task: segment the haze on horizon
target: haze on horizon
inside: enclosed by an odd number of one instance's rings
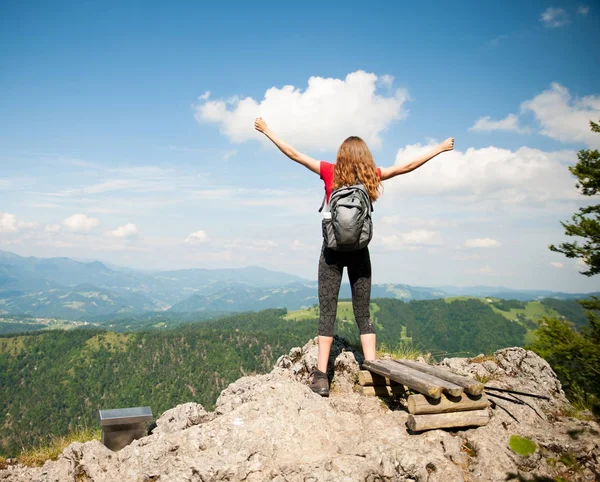
[[[260,114],[286,141],[314,156],[334,162],[337,146],[350,134],[366,139],[379,166],[406,162],[422,150],[451,135],[456,138],[455,151],[436,158],[415,172],[384,183],[385,191],[374,212],[375,237],[370,247],[374,283],[401,283],[419,286],[495,286],[575,292],[597,291],[600,283],[578,274],[584,267],[546,248],[565,239],[560,222],[591,201],[578,195],[567,167],[577,162],[577,150],[600,147],[600,135],[590,133],[589,120],[600,121],[600,55],[589,46],[598,44],[600,11],[594,4],[534,1],[521,5],[482,5],[471,0],[447,10],[444,4],[372,6],[357,3],[346,9],[309,1],[301,7],[270,3],[203,6],[192,1],[174,7],[152,1],[140,6],[117,3],[7,4],[0,6],[0,201],[0,249],[21,255],[96,260],[139,269],[226,268],[257,266],[315,279],[321,241],[319,207],[324,189],[318,177],[291,162],[253,131],[252,120]]]

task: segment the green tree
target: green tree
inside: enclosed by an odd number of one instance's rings
[[[570,322],[556,318],[546,318],[540,322],[540,326],[534,333],[535,340],[530,348],[545,359],[551,366],[561,381],[564,390],[570,400],[591,408],[596,412],[600,398],[600,345],[588,329],[579,334]]]
[[[550,250],[562,253],[569,258],[579,258],[586,264],[588,269],[580,273],[590,276],[600,273],[600,204],[580,208],[573,216],[571,222],[561,222],[567,236],[575,236],[585,239],[582,245],[576,241],[563,243],[558,246],[550,245]],[[577,179],[576,187],[585,196],[597,196],[600,192],[600,151],[587,149],[579,151],[577,165],[568,168]],[[600,124],[590,122],[592,132],[600,133]]]
[[[548,361],[560,379],[567,395],[570,399],[592,409],[596,415],[600,415],[600,299],[592,295],[591,299],[578,301],[586,311],[586,315],[589,325],[584,327],[579,333],[569,321],[552,318],[543,319],[534,335],[534,341],[530,348]],[[588,277],[600,273],[600,204],[581,208],[572,216],[572,222],[562,222],[566,235],[583,238],[584,242],[579,245],[577,241],[563,243],[557,247],[553,245],[548,246],[553,251],[563,253],[566,257],[581,259],[588,267],[580,273]],[[600,192],[600,151],[587,149],[579,152],[577,165],[568,168],[577,179],[576,187],[585,196],[597,196]],[[591,121],[592,132],[600,133],[600,125]]]

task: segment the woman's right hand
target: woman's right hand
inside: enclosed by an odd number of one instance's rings
[[[267,125],[265,121],[262,117],[259,117],[255,119],[254,126],[256,130],[262,133],[266,132],[267,126]]]
[[[444,151],[450,151],[454,149],[454,138],[448,138],[440,144],[441,150]]]

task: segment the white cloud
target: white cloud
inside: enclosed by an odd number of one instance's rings
[[[559,262],[553,262],[551,263],[550,263],[553,267],[561,269],[564,268],[564,264]]]
[[[94,227],[98,226],[99,222],[98,218],[93,218],[83,214],[75,214],[64,220],[63,223],[71,232],[87,233],[91,231]]]
[[[185,242],[191,244],[196,244],[203,243],[208,241],[208,237],[205,231],[202,230],[191,233],[185,240]]]
[[[569,23],[569,19],[567,14],[565,10],[561,8],[557,8],[549,7],[541,14],[540,19],[544,26],[548,28],[555,28],[563,26]]]
[[[446,219],[429,218],[431,219],[409,217],[397,215],[393,215],[389,216],[383,216],[376,222],[389,226],[417,226],[420,228],[452,228],[457,227],[456,222]]]
[[[55,209],[61,206],[57,205],[59,204],[47,203],[27,203],[29,204],[25,204],[25,206],[30,207],[42,209]]]
[[[460,261],[462,262],[475,260],[479,260],[482,258],[481,254],[477,253],[472,253],[472,252],[468,254],[462,253],[460,253],[452,255],[450,259],[454,261]]]
[[[391,89],[393,84],[394,79],[393,75],[385,74],[379,77],[379,83],[383,86],[388,87],[386,88]]]
[[[275,189],[235,188],[229,188],[198,190],[194,191],[189,194],[189,200],[196,201],[219,202],[221,206],[253,206],[266,208],[272,207],[278,210],[283,209],[296,213],[306,213],[310,212],[314,213],[320,205],[320,200],[313,204],[307,203],[307,190],[298,188],[287,190]],[[324,192],[315,185],[314,192],[319,194],[322,198]],[[313,199],[311,190],[308,196],[309,199]]]
[[[397,225],[402,223],[403,218],[401,216],[395,215],[391,215],[393,216],[384,216],[380,218],[379,222],[380,222],[386,225],[392,226]]]
[[[61,164],[75,167],[79,168],[96,170],[101,168],[101,165],[97,163],[80,159],[68,157],[60,157],[58,161]]]
[[[487,132],[494,131],[511,131],[521,133],[527,133],[528,129],[520,127],[518,117],[514,114],[510,114],[505,118],[497,121],[491,120],[491,116],[485,116],[478,119],[473,126],[468,129],[470,131],[483,131]]]
[[[482,200],[490,200],[507,204],[525,204],[581,198],[574,187],[573,179],[564,164],[576,162],[576,151],[545,152],[540,150],[523,147],[515,151],[493,147],[479,149],[470,148],[463,152],[456,150],[442,154],[415,171],[386,183],[384,195],[389,194],[406,197],[425,196],[431,199],[433,195],[454,197],[470,203]],[[395,164],[402,165],[432,149],[433,145],[425,146],[417,144],[407,146],[398,150]]]
[[[499,45],[501,41],[505,40],[511,37],[511,35],[509,34],[503,34],[494,38],[490,41],[486,43],[486,46],[493,47],[495,47]]]
[[[589,13],[589,6],[581,5],[580,5],[577,10],[578,14],[585,16]]]
[[[5,233],[13,233],[19,231],[17,220],[15,215],[3,212],[0,212],[0,232]]]
[[[130,223],[119,227],[113,231],[106,233],[109,236],[119,238],[128,238],[134,236],[138,233],[137,225]]]
[[[600,95],[593,95],[573,99],[567,88],[557,83],[552,83],[550,88],[532,99],[522,103],[521,108],[524,112],[531,111],[541,125],[541,133],[551,138],[566,142],[583,142],[592,147],[600,147],[600,134],[591,132],[590,121],[598,121],[600,117]]]
[[[37,228],[38,224],[34,222],[18,221],[18,225],[17,223],[19,229],[33,229]]]
[[[396,233],[389,235],[375,235],[378,241],[384,246],[388,248],[417,247],[434,246],[438,246],[442,244],[442,241],[439,232],[422,229],[418,229],[407,232]]]
[[[138,179],[113,179],[104,181],[82,188],[68,189],[55,193],[56,196],[63,197],[101,194],[122,191],[140,193],[167,191],[172,190],[172,187],[166,185],[164,181],[157,180],[154,182],[148,180]]]
[[[0,233],[15,233],[20,231],[24,229],[26,230],[35,229],[37,226],[37,224],[33,222],[29,222],[18,220],[14,214],[4,212],[0,212]]]
[[[411,245],[439,245],[441,242],[438,232],[421,229],[419,230],[414,230],[403,234],[404,242]]]
[[[290,246],[292,250],[303,250],[307,249],[307,248],[306,244],[301,241],[296,239],[297,240],[293,240]]]
[[[245,239],[247,240],[234,239],[223,243],[224,248],[229,249],[236,251],[242,250],[247,251],[271,251],[280,245],[276,242],[269,239]]]
[[[56,233],[60,232],[61,228],[62,227],[58,224],[53,224],[55,225],[48,225],[45,227],[45,231],[49,233]]]
[[[229,159],[237,154],[237,151],[235,150],[230,150],[232,151],[228,151],[224,154],[223,159],[226,161],[230,160]]]
[[[487,265],[480,267],[479,272],[480,273],[486,275],[490,275],[494,273],[494,270],[488,265]]]
[[[170,149],[178,152],[193,153],[206,153],[210,151],[210,149],[204,148],[199,148],[183,146],[173,145],[169,145]]]
[[[474,239],[469,239],[464,242],[463,246],[467,248],[484,248],[497,247],[501,245],[498,241],[491,238],[476,238]]]
[[[380,135],[392,121],[402,118],[404,114],[402,107],[409,96],[404,89],[396,89],[388,95],[378,92],[378,85],[391,88],[391,76],[380,76],[360,70],[347,75],[345,79],[314,77],[309,78],[307,88],[303,90],[290,85],[281,88],[273,87],[266,91],[262,100],[258,101],[250,97],[242,98],[235,97],[225,100],[209,100],[205,93],[195,108],[195,116],[198,121],[218,124],[222,133],[233,142],[238,143],[254,139],[266,139],[253,130],[253,120],[261,115],[279,135],[297,147],[321,150],[335,150],[345,138],[351,135],[361,136],[371,147],[378,148],[381,144]]]
[[[53,201],[58,202],[62,199],[77,198],[77,202],[81,202],[82,199],[104,197],[108,194],[121,193],[128,196],[152,193],[166,193],[192,189],[197,186],[201,177],[197,174],[192,174],[150,165],[143,166],[112,168],[102,172],[102,176],[97,178],[97,181],[87,185],[60,190],[55,192],[41,193],[42,195],[50,197]]]

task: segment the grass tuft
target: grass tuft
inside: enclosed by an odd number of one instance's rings
[[[581,388],[574,388],[576,389],[571,389],[567,396],[574,409],[569,416],[583,420],[591,420],[596,419],[596,421],[600,421],[600,397],[589,393],[585,393]]]
[[[31,467],[42,466],[48,460],[56,460],[58,456],[62,453],[67,446],[74,442],[85,442],[93,440],[100,440],[101,436],[101,428],[96,428],[82,427],[71,432],[64,436],[52,436],[47,444],[39,446],[26,450],[16,457],[18,463]]]
[[[582,469],[581,468],[574,453],[570,452],[567,452],[560,456],[559,461],[570,469],[578,472]]]
[[[400,359],[415,360],[421,357],[427,361],[431,358],[431,354],[416,346],[411,343],[402,343],[392,348],[392,347],[382,343],[376,353],[378,358],[391,357],[395,359]]]
[[[483,375],[475,374],[473,378],[480,383],[484,384],[484,385],[490,381],[497,380],[501,378],[502,377],[498,374],[493,373],[489,373],[485,375]]]
[[[473,358],[468,359],[469,363],[482,363],[486,361],[490,361],[496,364],[498,364],[498,362],[494,355],[492,354],[485,355],[481,354]]]
[[[561,413],[561,415],[571,418],[574,418],[583,421],[594,421],[594,416],[588,409],[586,405],[578,403],[574,403],[573,405],[564,409]]]
[[[477,452],[474,446],[467,440],[465,440],[461,445],[461,451],[468,455],[469,457],[474,458],[477,456]]]

